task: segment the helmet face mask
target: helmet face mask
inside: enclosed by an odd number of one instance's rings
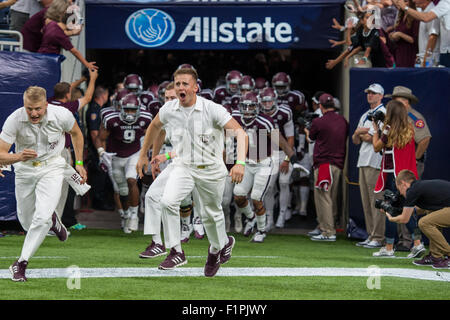
[[[239,83],[239,90],[241,95],[243,95],[249,92],[250,92],[254,91],[255,87],[255,80],[250,76],[246,76],[248,75],[244,76],[243,76]]]
[[[239,103],[239,109],[241,113],[243,118],[249,120],[256,118],[256,117],[259,113],[259,102],[258,98],[256,94],[252,92],[249,92],[242,96]]]
[[[120,100],[126,96],[126,95],[130,93],[126,88],[119,90],[115,95],[113,102],[113,105],[116,111],[120,111],[121,109]]]
[[[158,87],[158,98],[161,104],[164,104],[165,100],[165,93],[167,85],[171,82],[169,81],[163,81]]]
[[[228,72],[225,79],[226,81],[226,89],[229,94],[235,94],[239,92],[239,84],[243,76],[242,73],[236,70],[235,70]]]
[[[275,74],[272,79],[272,86],[276,91],[278,95],[282,95],[288,93],[289,89],[290,91],[290,87],[291,81],[290,76],[283,72],[278,72],[280,73]]]
[[[261,111],[266,114],[270,114],[275,110],[277,106],[277,101],[276,103],[277,97],[277,92],[273,88],[267,87],[263,89],[262,89],[259,95],[259,98],[261,107]]]
[[[140,115],[140,103],[138,98],[134,93],[130,93],[120,100],[120,119],[124,122],[128,124],[133,124],[136,122]]]

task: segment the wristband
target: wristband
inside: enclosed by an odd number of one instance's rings
[[[77,162],[76,160],[76,165],[84,166],[82,165],[84,165],[83,161],[79,160]]]
[[[236,159],[236,164],[239,164],[245,166],[246,165],[245,161],[237,160]]]
[[[167,160],[170,160],[171,158],[169,152],[166,152],[165,155]]]

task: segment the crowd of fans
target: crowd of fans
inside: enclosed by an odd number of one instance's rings
[[[342,26],[335,18],[331,27],[345,33],[343,41],[329,40],[332,46],[345,45],[346,49],[337,58],[327,61],[326,68],[331,69],[343,61],[345,67],[349,65],[362,68],[377,67],[381,68],[408,67],[432,67],[441,66],[450,67],[449,61],[450,51],[450,22],[450,6],[447,0],[434,1],[430,0],[409,0],[405,2],[401,0],[366,1],[352,0],[345,5],[349,17]],[[434,19],[413,15],[418,11],[422,13],[434,13]],[[438,18],[434,12],[443,12]],[[349,62],[353,56],[355,60]]]

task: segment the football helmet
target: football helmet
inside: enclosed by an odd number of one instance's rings
[[[148,106],[155,98],[152,92],[148,91],[143,91],[139,96],[140,103],[147,109],[148,109]]]
[[[258,92],[259,91],[265,88],[270,86],[270,84],[265,78],[261,77],[257,77],[255,80],[255,88]]]
[[[137,95],[133,93],[129,93],[124,97],[120,100],[120,119],[124,122],[128,124],[132,124],[136,122],[140,115],[140,103],[139,99]],[[131,110],[134,112],[129,112]]]
[[[249,92],[241,96],[239,103],[239,109],[244,119],[253,119],[258,115],[259,111],[259,100],[257,94],[253,92]]]
[[[130,91],[138,94],[143,91],[143,82],[140,76],[136,74],[128,74],[124,79],[123,84],[124,82],[124,87]]]
[[[243,76],[239,83],[239,89],[241,94],[245,94],[246,92],[253,91],[255,88],[255,80],[250,76],[246,75],[244,76]]]
[[[276,91],[272,88],[270,87],[266,87],[260,91],[259,96],[261,111],[266,114],[270,114],[276,109],[277,105],[276,101],[277,99],[277,95]]]
[[[194,67],[190,64],[182,64],[178,66],[177,70],[185,68],[191,69],[195,71],[196,71],[195,67]]]
[[[225,80],[226,82],[226,89],[229,94],[235,94],[239,92],[239,83],[241,80],[243,76],[241,72],[236,70],[232,70],[226,74]]]
[[[120,89],[115,95],[113,101],[113,105],[116,111],[120,111],[120,100],[128,94],[131,92],[127,90],[129,89],[124,88],[122,89]]]
[[[163,81],[158,87],[158,98],[161,104],[164,104],[165,100],[165,92],[167,85],[171,82],[169,81]]]
[[[289,75],[284,72],[279,72],[274,75],[272,79],[272,87],[276,90],[278,95],[282,95],[287,93],[290,89],[291,80]]]

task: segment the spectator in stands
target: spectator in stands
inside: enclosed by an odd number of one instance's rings
[[[313,120],[310,130],[304,128],[308,141],[315,140],[313,161],[315,170],[314,171],[315,184],[314,193],[314,198],[319,226],[321,233],[310,238],[314,241],[336,241],[335,214],[337,214],[337,197],[345,159],[346,151],[346,143],[348,135],[348,123],[345,118],[335,112],[336,111],[332,95],[325,93],[319,97],[319,103],[323,116]]]
[[[419,12],[416,10],[409,8],[409,7],[404,0],[392,0],[397,7],[401,10],[405,11],[414,18],[420,21],[429,22],[435,19],[441,19],[446,29],[450,31],[450,0],[440,0],[438,4],[434,8],[429,11],[425,12]],[[416,4],[418,8],[420,6]]]
[[[413,127],[408,121],[408,114],[403,104],[399,101],[394,100],[387,103],[387,112],[382,131],[381,131],[378,122],[372,121],[374,132],[372,141],[375,152],[382,152],[381,170],[375,188],[375,194],[387,189],[396,192],[395,178],[400,171],[405,169],[410,170],[414,173],[417,179],[417,172],[414,142],[414,131]],[[397,226],[386,218],[385,235],[386,245],[377,252],[373,253],[374,257],[390,256],[394,256],[394,243],[397,232]],[[414,237],[415,251],[420,252],[413,256],[426,251],[420,241],[420,235],[414,234],[414,230],[417,226],[417,220],[411,219],[407,225],[409,231]]]
[[[5,8],[10,7],[16,3],[18,1],[16,0],[6,0],[1,2],[0,3],[0,10],[4,9]]]
[[[69,38],[64,31],[66,28],[65,24],[67,17],[65,12],[70,4],[68,3],[58,10],[48,10],[45,15],[46,20],[43,29],[43,34],[41,46],[38,50],[39,53],[49,53],[60,54],[62,48],[69,51],[88,69],[98,69],[94,62],[88,62],[78,50],[74,48]],[[66,10],[62,10],[65,6]]]
[[[10,21],[9,30],[20,31],[28,19],[33,15],[39,11],[45,6],[48,6],[52,0],[18,0],[14,1],[6,1],[12,4],[10,8]]]
[[[418,42],[419,22],[406,14],[402,11],[399,12],[393,30],[389,34],[388,41],[390,50],[394,56],[396,67],[414,67],[415,62],[418,49]],[[414,0],[409,0],[409,5],[413,8],[415,8]]]
[[[70,2],[70,0],[52,0],[51,4],[47,7],[44,8],[30,18],[21,29],[21,32],[23,36],[23,47],[24,51],[37,52],[41,46],[42,40],[43,35],[41,31],[45,25],[46,15],[47,11],[54,12],[58,15],[65,15],[67,8],[67,6]],[[81,32],[82,28],[71,30],[65,28],[64,33],[68,36],[73,36],[77,35]]]
[[[382,101],[384,94],[384,89],[381,85],[374,83],[365,90],[370,109],[362,115],[352,138],[353,144],[360,145],[359,155],[357,165],[359,172],[359,185],[365,221],[368,238],[364,241],[357,243],[357,246],[362,246],[368,248],[374,248],[381,247],[384,240],[385,226],[385,217],[374,207],[376,194],[374,192],[375,185],[380,172],[381,154],[374,152],[372,143],[373,135],[372,121],[369,119],[369,115],[373,116],[378,112],[387,113]]]

